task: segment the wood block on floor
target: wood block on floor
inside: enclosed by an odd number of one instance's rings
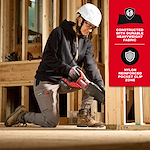
[[[115,130],[150,130],[150,125],[106,125],[106,129]]]
[[[68,125],[69,123],[69,118],[65,117],[60,117],[59,120],[59,125]]]

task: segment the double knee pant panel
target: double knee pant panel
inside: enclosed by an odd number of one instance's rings
[[[34,89],[34,93],[40,109],[41,110],[41,114],[42,114],[39,118],[39,122],[40,124],[38,125],[42,125],[41,124],[40,118],[41,119],[43,120],[44,117],[45,126],[56,126],[58,123],[59,118],[58,114],[57,101],[57,91],[59,87],[59,84],[55,85],[53,85],[49,82],[45,81],[40,81],[38,85],[36,85],[36,81],[35,79]],[[42,116],[43,118],[41,118]]]
[[[47,121],[47,118],[42,115],[44,114],[40,113],[28,112],[30,113],[25,114],[24,118],[25,116],[25,121],[29,123],[34,123],[32,124],[40,125],[42,127],[55,127],[57,124],[50,121],[51,120]]]

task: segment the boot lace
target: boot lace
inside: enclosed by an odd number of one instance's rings
[[[85,115],[87,123],[89,120],[95,120],[95,116],[91,114],[91,111],[85,107],[89,104],[85,104],[84,108],[82,109],[86,110],[86,114]]]
[[[86,121],[93,120],[95,120],[95,116],[91,114],[91,111],[89,110],[87,110]]]

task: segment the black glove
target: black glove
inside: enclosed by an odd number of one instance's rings
[[[75,66],[71,68],[68,75],[71,79],[71,81],[76,82],[80,76],[79,72],[77,71],[81,69],[79,68],[81,67]]]
[[[103,85],[99,85],[99,87],[102,91],[104,95],[103,104],[105,104],[105,87]]]
[[[103,85],[99,85],[99,87],[102,91],[105,95],[105,87]]]

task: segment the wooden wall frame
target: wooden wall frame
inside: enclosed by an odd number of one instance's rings
[[[28,86],[33,86],[34,74],[40,62],[39,60],[33,61],[27,61],[28,41],[27,42],[28,34],[28,30],[27,26],[28,18],[28,0],[23,0],[23,12],[22,45],[22,61],[16,62],[5,62],[5,55],[17,50],[19,48],[16,44],[16,25],[17,17],[16,19],[17,8],[17,4],[18,0],[7,1],[5,0],[0,0],[0,10],[1,14],[0,19],[0,78],[0,121],[4,121],[6,115],[7,91],[7,87],[14,86],[21,86],[22,92],[22,99],[21,97],[22,104],[26,105],[27,109],[29,108],[28,95],[29,90]],[[96,46],[95,50],[96,60],[100,70],[104,70],[102,74],[104,78],[106,93],[105,97],[106,101],[105,108],[105,116],[106,124],[122,125],[126,124],[126,93],[130,98],[129,94],[132,92],[126,92],[126,87],[110,87],[109,84],[109,0],[101,0],[103,17],[102,25],[103,55],[102,63],[98,63],[98,51],[97,46],[98,40],[97,36],[98,32],[96,29],[93,33],[93,39],[92,39],[94,46]],[[150,108],[149,95],[150,87],[134,87],[131,96],[132,98],[134,93],[135,111],[135,124],[143,124],[143,122],[150,123]],[[43,0],[43,37],[44,37],[42,41],[43,49],[46,41],[50,33],[45,31],[52,31],[50,24],[50,19],[53,14],[53,29],[59,25],[60,8],[60,4],[58,0],[53,0],[53,12],[49,12],[50,5],[52,5],[52,0]],[[87,3],[87,0],[63,0],[67,9],[63,11],[63,19],[65,16],[68,20],[75,21],[76,16],[75,13],[83,4]],[[81,109],[81,100],[83,92],[81,89],[80,91],[68,94],[67,95],[67,117],[69,117],[69,111],[75,111]],[[21,79],[16,75],[14,80],[12,73],[10,72],[16,70],[21,64],[23,69]],[[93,102],[92,108],[92,112],[95,113],[97,112],[97,104]],[[98,5],[98,0],[92,0],[91,2],[96,5]],[[6,45],[7,38],[13,40],[13,42],[9,42],[7,46]],[[6,12],[6,6],[10,9]],[[28,74],[33,74],[29,78]],[[11,18],[10,16],[11,12],[13,14]],[[5,74],[8,70],[8,76]],[[7,26],[10,22],[11,26]],[[102,110],[104,113],[104,106]],[[13,19],[12,23],[10,19]],[[11,46],[12,50],[9,50]],[[40,43],[39,47],[42,45]],[[35,48],[33,43],[33,47]]]

